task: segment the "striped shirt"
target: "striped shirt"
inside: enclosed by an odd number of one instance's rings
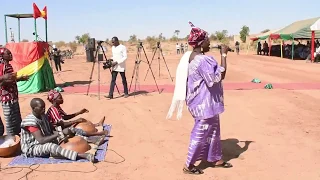
[[[49,136],[53,134],[53,132],[48,120],[47,120],[45,115],[43,118],[44,119],[39,119],[32,114],[28,114],[22,121],[21,126],[21,142],[20,140],[21,146],[21,150],[23,155],[27,157],[33,156],[32,155],[32,151],[34,146],[40,144],[28,129],[28,127],[33,127],[38,128],[41,132],[43,136]]]
[[[2,103],[6,103],[12,101],[17,101],[18,99],[18,90],[16,81],[9,84],[9,83],[6,84],[1,86],[1,101]],[[12,65],[8,63],[9,64],[5,64],[2,60],[0,63],[0,76],[2,76],[6,74],[13,73],[14,71]]]
[[[54,107],[56,106],[51,106],[47,111],[47,116],[50,123],[54,126],[56,126],[57,123],[61,121],[63,121],[63,116],[67,115],[60,106]]]

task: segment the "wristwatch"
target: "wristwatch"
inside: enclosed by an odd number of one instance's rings
[[[224,53],[223,52],[222,57],[227,57],[227,55],[228,54]]]

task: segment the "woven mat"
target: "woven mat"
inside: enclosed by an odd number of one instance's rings
[[[40,158],[36,157],[32,158],[25,158],[24,156],[20,155],[18,156],[13,158],[13,160],[7,165],[10,166],[27,166],[35,164],[54,164],[65,163],[84,162],[89,162],[88,160],[84,159],[80,159],[76,161],[68,160],[69,159],[51,158]],[[109,139],[109,137],[106,137],[104,143],[98,147],[97,146],[93,144],[96,147],[91,148],[92,149],[87,152],[95,154],[95,159],[99,162],[104,161],[108,145]],[[104,129],[109,131],[110,134],[112,126],[113,125],[104,125],[103,127]]]

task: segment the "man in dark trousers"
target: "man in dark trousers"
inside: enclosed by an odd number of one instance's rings
[[[119,41],[117,37],[113,37],[112,40],[112,58],[113,62],[112,63],[112,77],[109,94],[106,98],[113,99],[113,94],[115,85],[116,83],[116,79],[119,72],[121,76],[124,89],[124,96],[126,99],[129,95],[128,94],[128,89],[127,82],[125,74],[126,65],[127,55],[127,50],[125,46],[119,43]]]
[[[62,58],[60,51],[61,50],[55,49],[54,48],[53,55],[53,59],[55,64],[56,70],[57,71],[61,71],[61,63],[63,63]]]

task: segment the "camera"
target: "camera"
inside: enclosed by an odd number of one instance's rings
[[[139,42],[139,44],[142,48],[143,45],[143,42]]]
[[[113,60],[111,59],[107,59],[109,60],[105,60],[107,61],[103,63],[103,68],[104,70],[112,67],[112,64]]]
[[[53,51],[57,51],[58,49],[57,48],[53,48]]]
[[[99,45],[100,45],[105,41],[98,40],[97,43]]]

